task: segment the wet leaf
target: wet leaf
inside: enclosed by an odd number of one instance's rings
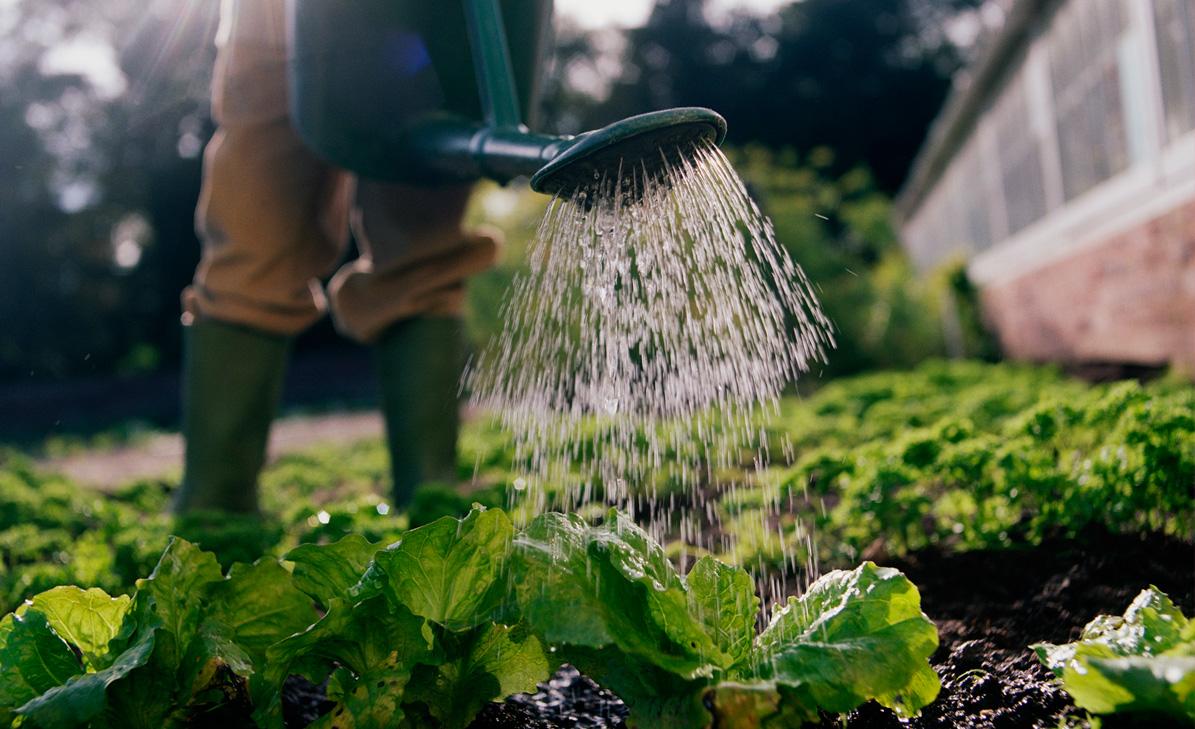
[[[689,610],[709,635],[720,654],[709,658],[725,670],[745,660],[750,655],[760,603],[755,594],[753,581],[744,570],[726,565],[706,555],[696,562],[686,578],[689,590]]]
[[[1040,660],[1060,678],[1063,687],[1080,707],[1097,714],[1121,712],[1150,712],[1195,719],[1195,622],[1187,619],[1165,593],[1152,586],[1140,592],[1122,616],[1098,616],[1085,627],[1078,642],[1059,645],[1041,643],[1033,646]]]
[[[348,535],[339,541],[328,545],[304,544],[290,551],[284,558],[294,563],[293,577],[295,586],[325,606],[334,598],[348,596],[349,591],[359,580],[377,551],[378,547],[359,535]]]
[[[502,699],[513,694],[535,690],[537,684],[547,678],[551,671],[539,640],[523,628],[492,624],[475,630],[460,640],[460,647],[450,646],[446,649],[454,658],[436,666],[427,666],[416,674],[407,689],[407,701],[422,701],[445,729],[465,729],[486,703]]]
[[[915,587],[898,571],[867,563],[851,571],[835,571],[822,576],[798,599],[792,598],[757,639],[755,660],[762,678],[770,679],[786,689],[786,705],[812,719],[819,709],[838,713],[850,711],[871,698],[902,716],[911,716],[936,697],[941,684],[927,661],[938,645],[937,628],[920,610],[920,597]]]
[[[480,624],[490,617],[505,595],[505,585],[499,582],[509,554],[514,528],[503,511],[476,509],[463,519],[446,517],[406,533],[400,542],[378,553],[370,572],[379,571],[385,575],[384,591],[395,604],[404,606],[415,614],[454,630],[466,630]]]

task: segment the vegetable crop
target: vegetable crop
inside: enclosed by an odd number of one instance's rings
[[[0,721],[45,727],[88,726],[156,727],[248,713],[263,727],[282,727],[281,683],[294,673],[325,684],[335,706],[316,727],[465,727],[486,703],[533,687],[562,662],[571,662],[620,694],[631,708],[629,724],[639,727],[706,727],[719,715],[719,726],[794,726],[824,711],[844,712],[872,699],[907,717],[935,698],[940,684],[927,659],[937,646],[937,631],[920,610],[918,590],[898,572],[865,563],[853,570],[828,573],[774,614],[765,629],[757,633],[759,603],[747,573],[706,556],[683,577],[644,531],[615,511],[596,526],[570,515],[545,514],[520,531],[501,510],[475,509],[462,519],[446,517],[407,532],[401,540],[383,549],[356,535],[330,544],[299,546],[280,561],[268,558],[222,571],[214,555],[174,537],[149,577],[138,581],[133,595],[112,597],[101,590],[59,586],[37,595],[0,621]]]
[[[889,555],[936,545],[965,550],[1037,544],[1047,537],[1077,536],[1094,526],[1124,533],[1161,531],[1186,537],[1195,531],[1195,394],[1189,382],[1163,380],[1147,385],[1125,382],[1093,386],[1065,378],[1050,368],[958,362],[930,362],[909,373],[879,373],[830,384],[804,402],[788,401],[770,436],[773,455],[795,447],[791,467],[774,466],[754,493],[741,492],[722,500],[723,514],[739,528],[740,551],[731,560],[770,569],[783,564],[783,554],[803,555],[801,531],[816,531],[821,563],[854,563],[878,542]],[[779,526],[760,518],[769,504],[782,506]],[[774,536],[782,530],[792,541],[786,547]],[[760,540],[752,539],[752,528],[762,532]]]
[[[832,382],[805,400],[788,399],[767,433],[774,466],[748,483],[749,457],[740,472],[725,475],[741,485],[724,493],[709,493],[721,529],[733,536],[730,549],[714,556],[761,573],[814,561],[833,568],[858,564],[876,543],[889,555],[931,544],[962,549],[1034,544],[1049,536],[1077,535],[1093,525],[1123,532],[1160,530],[1187,536],[1195,530],[1195,387],[1177,380],[1092,386],[1064,377],[1052,368],[968,362],[929,362],[909,372],[873,374]],[[470,503],[445,489],[422,493],[409,511],[395,514],[385,499],[386,455],[381,443],[365,442],[350,446],[322,447],[283,457],[262,476],[267,521],[220,518],[176,522],[164,516],[170,497],[170,483],[138,482],[106,495],[32,468],[21,456],[0,450],[0,610],[9,610],[35,594],[61,584],[95,585],[113,594],[130,591],[136,578],[149,572],[172,533],[213,550],[223,567],[269,554],[278,557],[301,543],[335,541],[351,533],[389,544],[408,526],[467,512]],[[475,421],[463,432],[460,475],[484,485],[469,498],[490,506],[506,504],[519,475],[507,435]],[[669,484],[631,484],[667,499]],[[685,553],[685,546],[674,542],[669,553]]]
[[[1100,615],[1088,624],[1077,641],[1060,645],[1044,643],[1033,646],[1040,660],[1058,676],[1062,685],[1079,707],[1098,714],[1125,712],[1163,714],[1195,721],[1195,621],[1188,620],[1164,593],[1152,586],[1140,592],[1122,616]]]

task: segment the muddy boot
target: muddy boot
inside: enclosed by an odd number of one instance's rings
[[[289,338],[205,319],[185,328],[183,399],[183,435],[185,439],[185,460],[182,486],[174,504],[174,512],[217,511],[255,514],[258,510],[257,479],[265,459],[269,429],[280,400],[289,344]]]
[[[464,363],[463,322],[457,317],[418,317],[401,321],[390,327],[377,342],[376,351],[393,481],[393,500],[399,507],[408,505],[417,486],[430,482],[453,484],[457,481],[456,448],[459,425],[459,383]]]

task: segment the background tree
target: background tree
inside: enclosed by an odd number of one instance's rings
[[[937,113],[964,53],[951,42],[944,28],[962,12],[980,5],[980,0],[803,0],[783,6],[776,14],[764,17],[739,11],[712,24],[704,0],[658,0],[644,27],[628,30],[619,70],[603,100],[578,98],[569,86],[570,71],[600,72],[593,59],[602,57],[601,35],[566,32],[559,47],[558,101],[550,102],[549,116],[569,131],[591,128],[649,109],[694,105],[715,108],[728,119],[730,144],[761,143],[776,150],[790,146],[803,155],[822,146],[833,150],[838,173],[860,165],[871,169],[881,190],[892,194],[899,188],[929,124]]]

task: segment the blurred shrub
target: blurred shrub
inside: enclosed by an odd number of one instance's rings
[[[828,149],[815,150],[803,163],[792,153],[774,153],[756,146],[731,152],[737,169],[774,223],[778,240],[803,268],[814,285],[826,313],[836,327],[837,346],[822,376],[833,376],[875,369],[907,368],[927,358],[944,354],[939,298],[928,280],[918,278],[904,255],[892,225],[891,200],[877,189],[869,173],[859,169],[838,177],[830,176],[835,155]]]

